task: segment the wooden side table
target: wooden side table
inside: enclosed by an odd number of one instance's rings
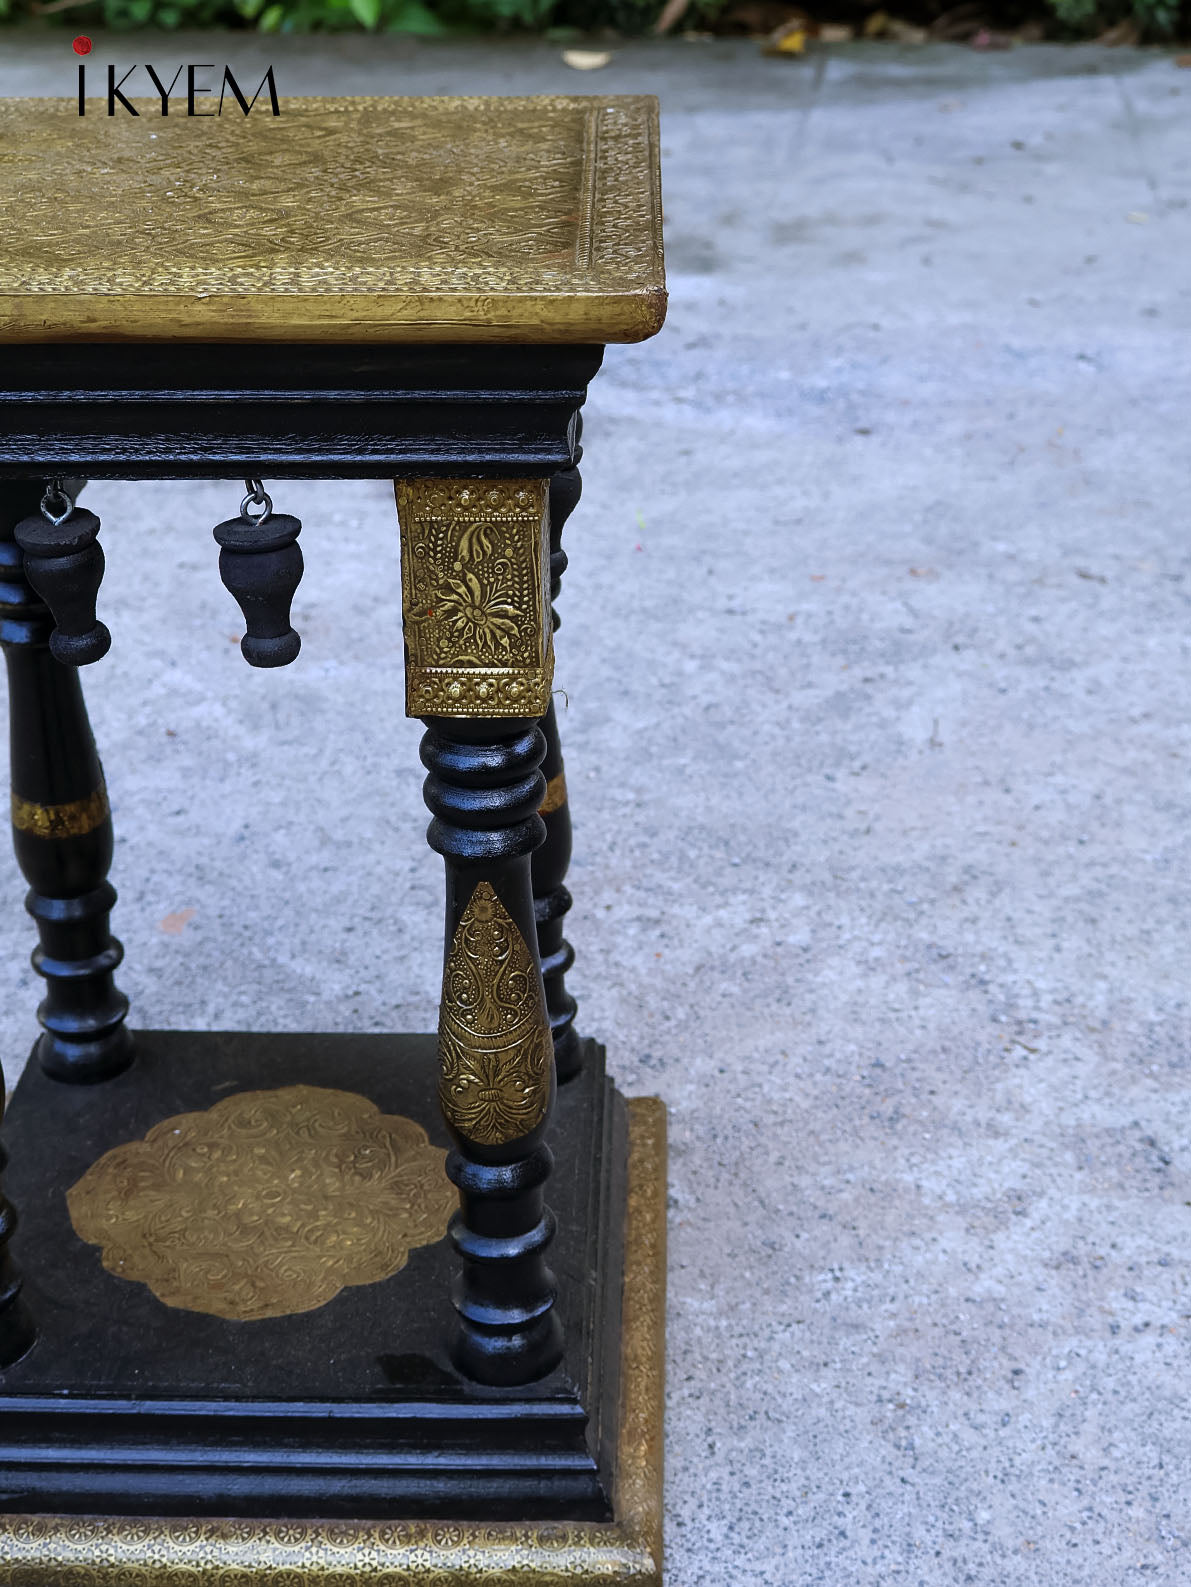
[[[648,338],[665,316],[655,102],[648,98],[312,99],[285,102],[281,117],[166,118],[147,100],[136,117],[78,116],[74,102],[0,100],[0,628],[10,687],[13,838],[38,933],[42,1032],[8,1109],[0,1219],[0,1578],[16,1587],[350,1584],[660,1582],[665,1228],[665,1111],[653,1098],[624,1103],[605,1075],[603,1048],[576,1034],[564,924],[571,824],[551,690],[563,523],[579,499],[579,412],[607,342]],[[288,606],[302,568],[297,525],[257,483],[299,477],[392,477],[400,525],[408,714],[422,719],[430,843],[447,868],[444,970],[438,1037],[129,1031],[111,927],[112,819],[76,670],[105,653],[98,519],[74,498],[86,478],[246,478],[242,510],[217,528],[221,574],[245,610],[247,659],[276,667],[298,654]]]

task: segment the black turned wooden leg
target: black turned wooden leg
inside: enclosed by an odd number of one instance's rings
[[[447,1169],[460,1191],[460,1208],[450,1228],[462,1265],[451,1295],[458,1318],[451,1352],[460,1371],[483,1383],[505,1386],[529,1382],[549,1372],[562,1359],[562,1330],[554,1309],[555,1283],[544,1258],[555,1228],[543,1194],[553,1164],[545,1140],[554,1094],[553,1048],[536,940],[531,855],[544,839],[541,717],[549,704],[553,657],[549,609],[548,489],[543,481],[430,481],[398,482],[408,713],[424,720],[425,798],[433,816],[427,837],[446,865],[446,938],[439,1026],[439,1088],[444,1117],[455,1143]]]
[[[562,1353],[561,1329],[554,1311],[555,1284],[544,1258],[555,1228],[542,1194],[553,1160],[543,1140],[553,1100],[552,1042],[534,940],[530,855],[543,836],[538,812],[544,781],[539,770],[545,743],[536,721],[462,721],[427,718],[421,753],[429,772],[424,795],[433,816],[427,840],[446,860],[446,947],[439,1027],[440,1103],[455,1142],[446,1170],[461,1192],[450,1234],[463,1264],[452,1297],[459,1318],[453,1358],[464,1373],[484,1383],[509,1384],[528,1382],[555,1367]]]
[[[48,985],[37,1015],[44,1029],[34,1050],[45,1072],[62,1081],[99,1081],[127,1067],[133,1048],[124,1022],[129,1004],[112,979],[122,957],[121,945],[110,933],[109,915],[117,896],[107,877],[114,846],[108,799],[75,665],[65,665],[50,652],[54,618],[27,581],[22,552],[15,539],[16,525],[36,514],[43,490],[40,481],[0,484],[0,645],[4,650],[9,686],[13,840],[18,862],[30,888],[25,905],[37,923],[40,940],[32,961]]]
[[[566,987],[565,976],[575,960],[573,949],[563,934],[565,917],[572,905],[572,896],[564,884],[572,852],[571,820],[555,705],[552,698],[542,723],[546,746],[542,770],[546,780],[546,794],[540,810],[546,829],[545,841],[532,855],[532,871],[537,939],[553,1041],[557,1078],[561,1083],[574,1077],[581,1069],[582,1047],[574,1025],[577,1003]],[[551,602],[557,599],[568,558],[561,546],[561,530],[582,494],[578,466],[583,450],[579,447],[575,465],[553,477],[549,487],[550,543],[549,569]],[[560,619],[552,603],[551,612],[552,629],[557,630]]]

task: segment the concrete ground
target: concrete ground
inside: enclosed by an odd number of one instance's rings
[[[1187,994],[1189,568],[1187,415],[1191,404],[1191,77],[1161,53],[1034,47],[993,58],[950,47],[853,46],[803,61],[763,59],[751,42],[631,44],[599,73],[567,70],[555,46],[233,38],[98,41],[93,59],[273,61],[282,93],[656,91],[662,98],[671,316],[656,343],[611,350],[588,405],[586,496],[571,524],[558,673],[576,828],[573,985],[625,1091],[663,1094],[673,1129],[667,1503],[670,1587],[1183,1585],[1191,1576],[1191,1434],[1186,1347],[1191,1327],[1191,1030]],[[112,653],[86,680],[115,803],[125,984],[141,1024],[430,1029],[439,971],[440,863],[424,849],[416,727],[401,717],[396,531],[390,492],[379,483],[285,485],[278,504],[304,518],[303,656],[287,674],[255,675],[240,660],[208,530],[239,502],[236,485],[93,486],[86,499],[104,518]],[[0,929],[6,984],[0,1035],[15,1064],[29,1045],[35,992],[19,877],[9,861]],[[70,93],[75,76],[68,34],[0,33],[0,92]]]

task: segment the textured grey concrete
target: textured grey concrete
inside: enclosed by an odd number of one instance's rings
[[[1160,54],[1036,48],[993,59],[954,49],[855,48],[804,62],[762,60],[751,44],[631,46],[601,73],[568,72],[554,48],[235,40],[99,45],[94,58],[274,60],[283,92],[658,91],[662,97],[672,317],[655,344],[611,351],[589,403],[587,493],[572,526],[558,677],[576,823],[574,987],[624,1089],[665,1095],[673,1126],[668,1509],[671,1587],[1183,1584],[1191,1574],[1191,1422],[1186,1385],[1191,1302],[1191,1027],[1187,1005],[1189,292],[1191,76]],[[277,492],[306,521],[301,661],[277,677],[242,665],[208,529],[239,500],[235,486],[93,487],[110,561],[103,606],[116,642],[87,683],[115,800],[125,984],[146,1024],[429,1028],[438,971],[439,865],[423,848],[416,729],[400,716],[396,525],[383,485],[300,485]],[[9,863],[0,920],[4,1050],[15,1062],[29,1043],[34,992],[18,874]],[[64,39],[0,35],[0,91],[69,92],[74,67]],[[177,936],[158,923],[183,908],[195,915]]]

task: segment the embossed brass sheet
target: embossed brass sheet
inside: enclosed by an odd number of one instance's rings
[[[117,340],[580,343],[633,342],[656,334],[665,315],[656,100],[647,96],[516,98],[282,98],[281,115],[161,116],[158,101],[136,101],[142,114],[108,117],[100,100],[80,119],[75,100],[0,100],[0,341]]]
[[[462,1135],[484,1146],[519,1140],[540,1123],[549,1105],[553,1045],[540,978],[536,977],[528,946],[489,882],[479,882],[462,913],[445,962],[439,1031],[440,1099],[445,1119]]]
[[[550,614],[546,481],[397,481],[396,498],[400,523],[404,629],[407,647],[406,714],[488,718],[542,716],[549,706],[554,660]]]
[[[405,1116],[384,1114],[364,1096],[331,1088],[302,1085],[230,1095],[209,1109],[165,1119],[141,1139],[114,1148],[102,1156],[66,1195],[72,1223],[79,1237],[101,1248],[105,1268],[118,1277],[145,1283],[162,1303],[240,1322],[293,1315],[321,1307],[345,1286],[381,1282],[405,1266],[410,1248],[442,1239],[458,1198],[445,1173],[445,1150],[430,1145],[423,1127]]]

